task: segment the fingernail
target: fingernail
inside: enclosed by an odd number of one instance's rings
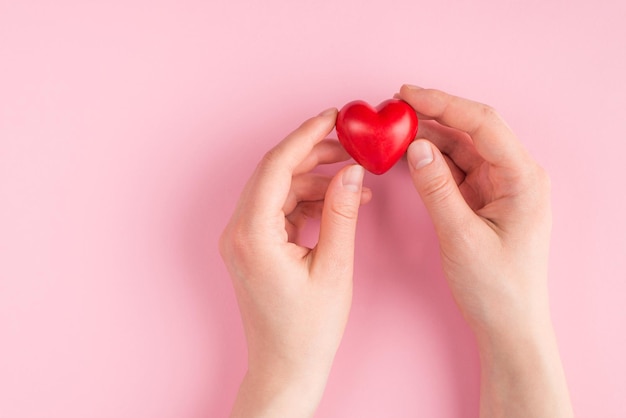
[[[359,165],[354,165],[345,171],[342,177],[342,184],[346,190],[353,192],[359,192],[363,179],[364,175],[364,168]]]
[[[331,107],[331,108],[325,110],[318,115],[319,116],[329,116],[335,113],[336,113],[337,109],[335,107]]]
[[[409,161],[415,169],[419,169],[429,164],[433,161],[433,154],[431,146],[429,143],[423,140],[419,140],[413,142],[408,149],[407,154]]]
[[[414,85],[406,84],[404,85],[407,89],[412,90],[420,90],[424,88]]]
[[[393,96],[394,99],[402,100],[402,98],[400,94],[399,93],[395,93]]]

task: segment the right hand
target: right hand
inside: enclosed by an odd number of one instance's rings
[[[491,107],[449,95],[441,91],[402,86],[400,97],[413,107],[422,121],[418,133],[418,139],[411,144],[407,152],[411,174],[415,185],[432,219],[439,239],[444,272],[456,302],[476,335],[481,362],[481,385],[480,416],[485,418],[502,417],[569,418],[573,416],[566,383],[550,318],[547,283],[548,254],[551,225],[550,182],[546,173],[529,155],[503,120]]]
[[[547,278],[549,243],[551,226],[550,181],[546,173],[531,157],[499,114],[491,107],[447,94],[441,91],[404,85],[399,96],[414,108],[421,122],[416,141],[408,148],[408,160],[413,181],[433,221],[439,239],[443,268],[455,300],[478,338],[492,332],[524,332],[541,325],[549,325]]]

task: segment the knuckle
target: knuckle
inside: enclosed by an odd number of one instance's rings
[[[330,206],[329,210],[339,218],[337,219],[352,221],[356,219],[358,214],[358,206],[352,199],[344,198],[338,198],[333,201]]]
[[[537,182],[542,191],[543,191],[547,194],[550,194],[551,190],[551,184],[552,182],[550,177],[547,171],[543,168],[539,166],[537,168],[536,178],[537,176]]]
[[[259,170],[261,173],[276,172],[287,173],[291,175],[293,171],[299,163],[295,161],[291,151],[280,144],[265,153],[259,164]]]
[[[280,159],[280,154],[279,150],[275,147],[265,153],[260,163],[261,168],[262,167],[271,167],[277,164],[277,163]]]
[[[218,248],[222,259],[225,259],[226,257],[229,246],[230,246],[228,240],[227,230],[224,230],[220,236],[218,240]]]
[[[472,113],[476,116],[471,127],[468,132],[472,136],[476,135],[484,126],[488,126],[501,123],[504,121],[498,112],[493,106],[486,104],[478,102],[473,102]]]
[[[350,263],[346,263],[345,257],[339,256],[332,256],[327,259],[327,281],[333,284],[335,289],[338,289],[337,286],[350,286],[350,281],[345,278],[353,276],[353,268]]]
[[[220,250],[223,258],[228,258],[234,261],[243,261],[248,258],[250,250],[250,238],[248,233],[244,227],[240,224],[232,227],[229,232],[223,235],[220,240]]]
[[[481,112],[484,117],[487,120],[491,120],[498,119],[501,117],[500,116],[498,112],[493,106],[485,104],[481,104]]]
[[[442,101],[448,99],[450,96],[442,90],[433,88],[429,88],[427,89],[423,89],[426,91],[431,95],[437,99],[442,100]]]
[[[443,112],[453,98],[447,93],[438,89],[430,89],[425,89],[436,105],[439,109],[440,112]]]
[[[452,194],[453,190],[451,181],[449,177],[443,176],[435,176],[427,180],[422,189],[422,193],[424,198],[434,202],[438,202],[445,201]]]

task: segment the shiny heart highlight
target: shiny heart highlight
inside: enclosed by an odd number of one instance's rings
[[[404,101],[392,99],[380,103],[375,109],[367,103],[359,100],[348,103],[338,113],[336,124],[336,129],[339,141],[356,162],[372,173],[380,175],[389,170],[402,156],[415,137],[418,125],[418,119],[413,109]]]

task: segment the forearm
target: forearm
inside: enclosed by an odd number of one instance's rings
[[[478,341],[481,360],[481,387],[480,414],[481,418],[517,417],[550,418],[573,417],[568,391],[555,337],[550,320],[546,320],[523,333],[518,330],[509,330],[478,335]]]

